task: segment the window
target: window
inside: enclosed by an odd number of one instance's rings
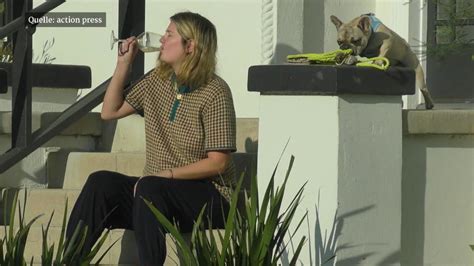
[[[428,8],[427,67],[426,74],[428,87],[436,103],[474,103],[474,0],[428,0]]]

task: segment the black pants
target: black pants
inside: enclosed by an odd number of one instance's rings
[[[108,171],[98,171],[90,175],[82,190],[70,215],[65,238],[70,239],[80,219],[88,226],[88,232],[82,254],[89,252],[102,233],[105,228],[115,229],[120,228],[134,230],[140,263],[140,265],[163,265],[166,255],[165,232],[142,198],[152,202],[155,207],[171,221],[176,221],[180,228],[181,232],[190,232],[196,219],[203,207],[207,206],[207,217],[203,220],[212,221],[212,228],[223,228],[228,211],[229,205],[209,180],[182,180],[172,179],[155,176],[146,176],[141,178],[137,185],[135,198],[133,194],[133,188],[139,178]]]

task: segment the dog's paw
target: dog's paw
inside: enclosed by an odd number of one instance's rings
[[[347,57],[345,58],[343,63],[349,65],[354,65],[358,62],[358,58],[357,57],[352,55],[347,55],[349,56],[345,56]]]
[[[434,104],[430,103],[426,104],[427,103],[424,103],[417,105],[416,109],[423,109],[430,110],[434,108]]]
[[[339,65],[344,63],[346,56],[344,53],[340,52],[336,54],[335,59],[336,64],[338,64]]]
[[[380,60],[376,60],[375,59],[374,64],[381,66],[384,66],[385,62],[386,61]]]

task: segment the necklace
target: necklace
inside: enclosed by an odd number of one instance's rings
[[[183,97],[183,93],[184,94],[190,91],[189,87],[182,85],[178,88],[176,80],[174,82],[174,87],[176,94],[176,98],[172,107],[172,108],[169,119],[172,123],[175,120],[178,108]]]
[[[177,100],[181,100],[183,96],[181,90],[179,89],[178,88],[176,80],[174,83],[174,87],[177,94],[176,93],[176,98]]]

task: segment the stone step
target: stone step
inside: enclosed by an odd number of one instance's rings
[[[53,182],[56,180],[63,180],[65,172],[68,154],[73,151],[88,152],[95,151],[97,146],[97,138],[92,136],[86,136],[74,135],[66,136],[60,135],[53,138],[42,146],[30,154],[25,158],[0,175],[0,187],[59,187],[63,184],[57,184]],[[11,135],[0,134],[0,154],[2,154],[11,147]]]
[[[38,215],[44,214],[34,222],[31,228],[26,247],[25,256],[29,261],[32,256],[35,258],[34,263],[40,263],[42,243],[42,226],[45,228],[54,209],[54,214],[52,218],[48,235],[48,244],[56,243],[56,247],[59,242],[66,199],[68,197],[68,210],[66,219],[68,219],[72,208],[80,192],[79,190],[54,189],[31,189],[26,192],[28,196],[24,219],[26,224]],[[120,229],[114,229],[111,232],[104,246],[98,254],[102,254],[115,240],[120,239],[107,254],[101,264],[138,265],[138,256],[135,241],[134,232],[130,230]],[[164,265],[176,265],[174,261],[178,261],[176,254],[176,247],[170,235],[167,234],[167,251],[168,257]],[[18,212],[18,205],[23,206],[25,190],[20,190],[18,196],[18,203],[15,215],[14,230],[18,230],[19,215]],[[4,238],[5,230],[0,225],[0,238]],[[190,235],[185,233],[185,238],[190,239]],[[8,224],[2,221],[2,225]],[[7,195],[11,196],[14,194],[10,193]],[[2,206],[1,213],[4,211]],[[13,189],[8,190],[13,192]]]
[[[54,137],[21,161],[13,166],[5,172],[0,174],[0,187],[59,187],[63,184],[48,183],[49,176],[55,176],[51,180],[64,179],[65,171],[68,153],[72,151],[96,151],[102,131],[102,121],[99,113],[89,113],[71,126],[63,131],[60,135]],[[12,112],[0,112],[0,154],[8,150],[11,146],[11,122]],[[62,113],[55,112],[51,113],[32,113],[32,127],[33,131],[37,129],[42,125],[49,125]]]
[[[405,135],[410,134],[420,134],[443,135],[465,135],[474,134],[474,110],[469,110],[403,110],[403,130]]]
[[[30,232],[27,242],[25,257],[29,261],[32,256],[35,258],[34,263],[40,263],[42,243],[42,234],[41,228],[46,226],[53,211],[55,212],[51,221],[50,228],[48,235],[48,242],[50,246],[53,242],[58,245],[62,226],[62,222],[66,199],[68,197],[68,208],[66,220],[68,219],[72,208],[80,192],[79,190],[56,189],[31,189],[26,191],[27,195],[27,201],[24,220],[26,224],[38,215],[43,214],[32,226]],[[138,265],[138,256],[135,241],[134,232],[130,230],[120,229],[113,229],[104,245],[99,253],[102,254],[115,240],[120,239],[107,254],[101,264]],[[176,254],[176,247],[169,234],[167,236],[167,251],[168,257],[164,265],[176,265],[174,261],[178,261]],[[18,203],[15,215],[14,230],[18,229],[19,216],[18,211],[18,205],[23,208],[25,190],[19,190]],[[4,238],[5,230],[0,225],[0,238]],[[185,234],[186,239],[190,240],[190,234]],[[1,207],[1,214],[5,210]],[[1,225],[7,224],[4,220]],[[9,189],[9,192],[14,191],[14,189]],[[218,238],[216,231],[214,236]],[[9,193],[10,199],[13,194]],[[1,206],[4,206],[2,201]],[[11,206],[7,208],[11,209]]]
[[[32,90],[32,108],[33,112],[62,112],[78,100],[78,93],[79,89],[73,88],[62,88],[64,89],[56,88],[43,88],[39,89],[35,87]],[[0,111],[12,111],[12,90],[10,86],[6,92],[0,95]]]
[[[98,112],[91,112],[63,131],[60,135],[65,136],[85,136],[100,137],[98,147],[101,151],[124,152],[145,152],[145,141],[144,122],[143,118],[138,115],[133,115],[114,121],[103,121]],[[238,152],[243,152],[256,153],[258,148],[258,118],[237,118],[236,123],[236,142]],[[55,121],[61,114],[60,112],[32,112],[32,132],[43,126],[48,125]],[[11,124],[12,118],[12,112],[0,110],[0,134],[11,134],[12,130]]]
[[[117,152],[121,151],[134,152],[144,151],[145,147],[144,120],[138,115],[132,115],[121,119],[117,121],[103,121],[98,112],[90,112],[75,123],[63,131],[60,135],[70,135],[93,136],[98,137],[104,135],[108,135],[109,141],[114,141],[109,150]],[[257,152],[258,122],[258,118],[237,118],[236,125],[237,150],[241,152]],[[61,114],[60,112],[32,112],[32,132],[55,121]],[[12,118],[12,111],[0,111],[0,134],[11,134],[12,130],[11,124]],[[129,136],[134,136],[139,141],[131,142]]]
[[[138,265],[139,261],[135,240],[134,232],[130,230],[120,229],[114,229],[109,234],[105,242],[92,262],[94,264],[103,253],[116,241],[117,241],[107,253],[101,261],[100,265]],[[33,256],[35,265],[40,265],[43,239],[42,238],[42,229],[38,226],[34,226],[30,230],[27,240],[24,255],[25,259],[29,262]],[[179,260],[176,254],[176,246],[168,233],[166,236],[167,252],[167,257],[164,266],[178,265],[174,262],[180,261]],[[48,245],[50,246],[54,243],[57,252],[57,246],[59,242],[61,231],[61,227],[50,227],[48,234]],[[0,226],[0,237],[3,238],[5,234],[4,226]],[[14,232],[18,231],[18,227],[14,227]]]
[[[101,153],[93,152],[95,153],[74,152],[69,154],[64,181],[54,181],[57,183],[63,183],[63,189],[81,189],[87,180],[88,176],[95,171],[104,170],[114,171],[133,176],[141,176],[145,163],[145,157],[144,153],[125,153],[121,152],[115,153]]]
[[[82,152],[78,153],[74,152],[69,154],[66,171],[65,178],[63,181],[50,181],[57,183],[63,183],[63,189],[81,189],[85,183],[89,175],[95,171],[104,170],[114,171],[133,176],[141,176],[143,168],[145,164],[145,153],[86,153]],[[248,187],[252,173],[256,173],[257,161],[257,155],[254,153],[241,153],[231,153],[236,167],[236,173],[238,178],[245,170],[245,187]]]
[[[100,113],[90,112],[75,123],[69,127],[64,130],[60,135],[93,136],[97,137],[102,135],[103,121],[100,116]],[[60,112],[32,112],[32,131],[36,130],[42,126],[48,125],[55,121],[61,114]],[[0,134],[12,134],[11,120],[12,122],[12,112],[4,111],[0,113]]]
[[[62,226],[62,221],[67,199],[68,199],[68,206],[67,217],[68,217],[80,193],[80,190],[57,189],[46,189],[4,189],[4,191],[8,191],[8,195],[10,199],[14,196],[12,192],[17,191],[18,193],[18,200],[17,209],[19,205],[23,210],[25,191],[27,194],[27,198],[25,212],[25,221],[29,221],[40,214],[42,216],[35,222],[33,226],[41,227],[42,225],[46,226],[53,212],[55,212],[51,221],[51,226],[56,227]],[[15,224],[18,224],[19,218],[18,209],[15,213]],[[2,216],[3,218],[4,206],[3,201],[0,206]],[[2,217],[2,224],[7,224],[8,222],[3,221]],[[11,211],[11,205],[6,208]],[[9,204],[12,202],[9,199]]]
[[[116,152],[145,152],[145,136],[144,121],[142,117],[138,115],[131,115],[114,122],[109,122],[104,129],[104,131],[102,139],[104,143],[102,150]],[[258,148],[258,118],[236,118],[236,146],[238,152],[256,153]]]
[[[48,186],[48,162],[52,162],[51,156],[61,149],[57,147],[40,147],[34,151],[21,161],[13,166],[3,173],[0,174],[0,187],[27,187],[44,188]],[[0,138],[0,144],[3,143],[1,136]]]
[[[124,152],[145,152],[145,131],[143,118],[138,115],[133,115],[114,121],[103,121],[100,117],[100,113],[93,112],[87,114],[72,125],[61,132],[60,136],[90,136],[99,138],[97,149],[101,151]],[[238,152],[243,152],[256,153],[258,149],[258,118],[237,118],[236,143]],[[36,130],[42,126],[49,125],[62,114],[59,112],[34,112],[32,115],[32,131]],[[0,135],[8,135],[7,138],[10,139],[10,135],[12,131],[11,123],[12,119],[12,112],[0,111]],[[10,145],[8,144],[5,149]]]

